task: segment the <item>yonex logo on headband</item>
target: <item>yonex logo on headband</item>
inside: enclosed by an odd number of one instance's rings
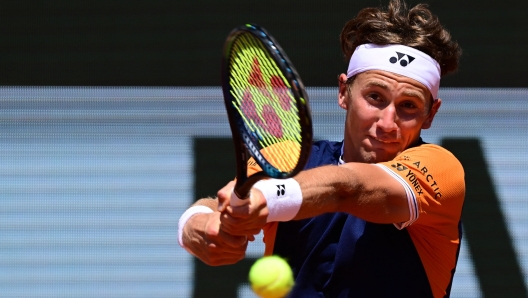
[[[437,100],[440,81],[440,67],[437,61],[430,56],[419,50],[407,46],[395,44],[386,45],[366,44],[362,44],[356,48],[350,60],[347,75],[348,78],[370,70],[377,70],[386,71],[405,76],[421,83],[429,89],[433,98]],[[406,67],[412,64],[412,66]]]
[[[389,59],[390,62],[394,64],[399,61],[400,61],[400,65],[403,67],[405,67],[412,62],[415,58],[407,54],[399,53],[401,52],[396,52],[397,56],[398,56],[397,58],[395,57],[394,56]],[[408,60],[402,59],[405,56],[407,56]]]

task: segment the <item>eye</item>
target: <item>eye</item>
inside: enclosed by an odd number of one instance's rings
[[[369,101],[379,102],[382,101],[382,98],[380,94],[375,92],[371,92],[366,95],[368,96],[366,96]]]
[[[410,101],[406,101],[401,104],[402,107],[406,109],[412,110],[417,108],[417,105],[414,103]]]

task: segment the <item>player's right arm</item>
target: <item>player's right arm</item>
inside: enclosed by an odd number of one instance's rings
[[[209,265],[214,266],[227,265],[236,263],[244,258],[248,242],[255,239],[254,235],[259,233],[261,229],[253,230],[253,234],[249,234],[245,236],[234,236],[225,232],[221,221],[222,215],[227,206],[219,206],[219,202],[218,198],[204,198],[197,201],[180,217],[178,235],[180,245],[190,253]],[[252,157],[248,162],[248,174],[252,174],[261,170]],[[231,192],[234,186],[234,180],[228,184]]]
[[[213,266],[227,265],[236,263],[244,258],[248,241],[246,236],[233,236],[224,232],[220,220],[221,212],[217,211],[218,199],[207,198],[199,200],[190,207],[191,212],[187,212],[180,218],[179,229],[179,242],[182,247],[208,265]],[[196,214],[191,210],[197,210]],[[186,217],[186,219],[182,221]]]

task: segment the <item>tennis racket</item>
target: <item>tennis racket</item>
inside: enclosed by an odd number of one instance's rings
[[[304,168],[310,152],[313,138],[312,123],[308,99],[304,85],[289,59],[274,38],[260,26],[253,24],[248,24],[235,28],[228,36],[224,46],[222,60],[222,84],[224,99],[233,139],[236,157],[236,182],[233,193],[241,200],[232,197],[231,205],[243,205],[253,184],[264,178],[288,178],[295,175]],[[249,176],[247,170],[249,157],[253,157],[262,170]],[[266,148],[266,156],[261,153]]]

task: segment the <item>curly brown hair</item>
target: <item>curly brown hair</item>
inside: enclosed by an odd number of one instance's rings
[[[371,43],[380,45],[393,44],[399,44],[408,46],[426,53],[438,62],[441,68],[441,76],[454,72],[458,69],[459,59],[462,51],[457,42],[453,41],[450,34],[440,23],[437,16],[433,15],[426,4],[418,4],[409,10],[403,0],[391,0],[387,8],[366,8],[361,10],[355,18],[347,22],[340,35],[341,47],[346,60],[348,62],[356,47],[362,44]]]

